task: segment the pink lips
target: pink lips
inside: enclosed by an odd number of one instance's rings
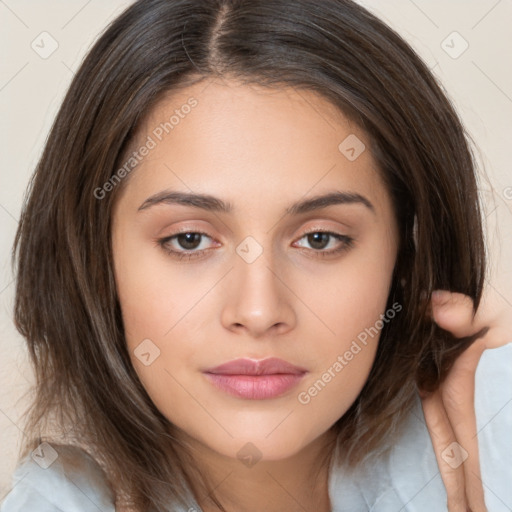
[[[256,400],[274,398],[283,394],[297,384],[307,372],[305,369],[297,367],[277,358],[269,358],[264,360],[256,361],[249,359],[238,359],[207,370],[203,372],[210,382],[218,388],[236,397]]]

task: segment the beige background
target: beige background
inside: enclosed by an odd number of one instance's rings
[[[0,44],[2,51],[0,70],[0,138],[3,156],[0,167],[0,350],[0,501],[10,486],[10,476],[15,466],[19,442],[23,435],[20,418],[24,403],[20,398],[32,379],[22,339],[11,323],[14,287],[10,261],[10,251],[25,190],[60,102],[81,59],[106,25],[132,1],[125,0],[45,0],[0,0]],[[488,239],[492,260],[489,283],[499,294],[503,303],[512,312],[512,175],[510,159],[510,147],[512,143],[512,73],[510,64],[512,4],[511,0],[380,0],[361,0],[363,4],[393,27],[417,50],[444,85],[478,147]],[[51,49],[50,36],[39,36],[46,31],[59,44],[54,53],[44,60],[31,46],[33,41],[41,46],[41,37],[46,38],[44,48]]]

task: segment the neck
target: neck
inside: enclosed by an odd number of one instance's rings
[[[331,508],[328,490],[329,469],[335,438],[332,433],[328,431],[297,453],[283,460],[261,460],[251,465],[220,454],[194,440],[187,440],[194,464],[205,478],[208,488],[200,484],[193,489],[195,497],[203,512],[217,512],[221,509],[212,498],[213,494],[226,512],[259,512],[263,509],[267,512],[282,512],[282,510],[294,510],[322,512],[330,512]],[[202,482],[202,479],[192,476],[192,482]]]

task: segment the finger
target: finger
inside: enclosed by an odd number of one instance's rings
[[[468,296],[463,294],[441,290],[436,290],[432,295],[432,315],[435,322],[442,328],[451,332],[455,337],[460,338],[472,335],[475,332],[485,327],[488,319],[480,308],[474,316],[473,311],[473,300]]]
[[[460,446],[459,453],[464,474],[464,481],[467,503],[473,512],[486,511],[481,477],[478,444],[476,416],[474,405],[475,381],[475,372],[482,353],[485,349],[485,341],[477,340],[457,358],[450,372],[440,388],[440,393],[444,408],[457,442]]]
[[[461,453],[457,447],[456,438],[445,410],[440,391],[437,391],[422,399],[422,406],[426,422],[440,472],[447,495],[447,504],[449,512],[467,512],[467,506],[465,492],[464,470],[460,463],[461,458]]]
[[[431,308],[431,313],[434,320],[440,327],[449,331],[456,337],[464,337],[473,334],[488,326],[490,330],[485,337],[487,344],[487,348],[495,348],[512,342],[512,303],[490,285],[485,288],[477,313],[473,316],[473,301],[468,295],[442,290],[437,290],[432,293]]]

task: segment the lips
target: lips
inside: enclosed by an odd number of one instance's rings
[[[237,359],[204,371],[205,378],[217,388],[229,394],[240,398],[256,400],[274,398],[282,395],[297,385],[307,372],[304,368],[298,367],[278,358],[269,358],[264,360],[257,361],[249,359]]]
[[[305,373],[305,369],[293,365],[281,359],[275,358],[270,358],[258,361],[243,358],[231,361],[216,367],[206,370],[207,373],[226,375],[254,375],[252,376],[279,374],[290,374],[295,375]]]

